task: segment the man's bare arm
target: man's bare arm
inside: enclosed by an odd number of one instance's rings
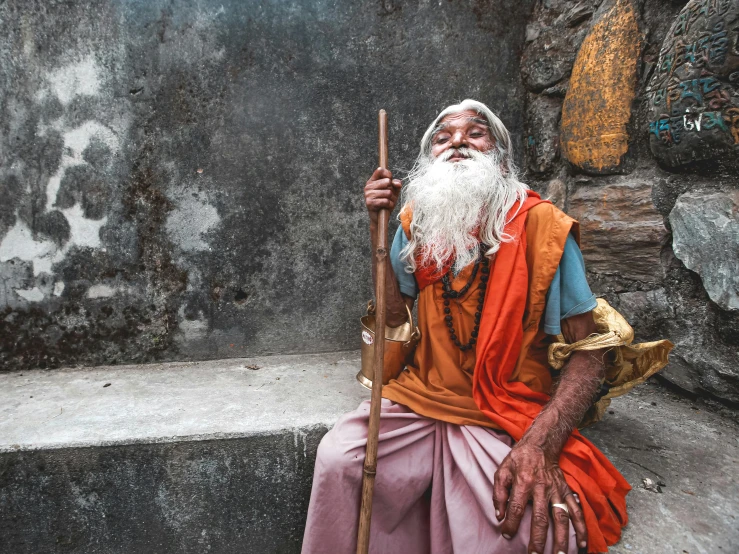
[[[392,179],[392,175],[389,170],[377,168],[364,188],[365,200],[370,219],[370,233],[372,248],[372,272],[373,282],[376,287],[376,265],[374,261],[374,254],[377,244],[377,217],[380,209],[387,209],[392,212],[397,202],[401,185],[400,180]],[[399,284],[388,255],[386,259],[386,300],[387,304],[386,323],[389,327],[398,327],[408,320],[406,305],[412,310],[414,302],[413,298],[403,295],[400,291]]]
[[[556,382],[552,396],[521,441],[538,445],[544,450],[548,457],[557,460],[567,440],[593,402],[603,380],[605,369],[602,362],[604,350],[595,351],[575,351],[561,373],[560,380]],[[562,332],[567,343],[573,343],[583,339],[597,331],[591,312],[562,320]]]
[[[529,552],[542,554],[545,545],[549,521],[550,505],[554,503],[567,504],[570,516],[562,509],[553,509],[554,533],[554,552],[567,552],[570,518],[575,529],[579,548],[587,546],[587,532],[581,509],[568,488],[558,463],[561,452],[570,435],[593,402],[600,387],[605,371],[602,361],[604,351],[575,351],[564,369],[550,399],[527,432],[513,448],[496,473],[494,488],[494,503],[498,519],[506,518],[501,527],[502,533],[510,538],[517,532],[528,501],[533,499],[533,509]],[[563,335],[569,344],[597,332],[592,312],[562,320]]]

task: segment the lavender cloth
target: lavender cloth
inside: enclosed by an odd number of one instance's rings
[[[420,416],[401,405],[383,398],[378,453],[378,467],[374,493],[370,554],[526,554],[529,541],[531,510],[529,506],[516,536],[510,541],[501,536],[492,501],[494,472],[510,450],[512,439],[503,432],[476,426],[460,426]],[[303,554],[351,554],[355,553],[363,465],[365,454],[369,401],[364,401],[355,411],[344,415],[324,438],[318,449],[311,497],[302,550]],[[569,554],[577,553],[574,528],[570,525]],[[545,554],[552,554],[551,520]],[[432,484],[430,495],[425,494]]]

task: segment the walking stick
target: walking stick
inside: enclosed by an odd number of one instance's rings
[[[383,378],[385,341],[386,311],[386,273],[387,243],[389,211],[383,208],[378,215],[377,243],[374,253],[374,261],[376,265],[376,304],[373,377],[365,461],[363,470],[362,491],[357,543],[357,554],[368,554],[374,485],[377,465],[377,458]],[[379,146],[379,166],[387,169],[388,159],[388,142],[387,113],[381,109],[378,116]]]

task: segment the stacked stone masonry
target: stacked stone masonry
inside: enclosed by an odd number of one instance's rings
[[[697,0],[670,2],[654,0],[545,0],[537,4],[527,30],[527,45],[522,60],[523,84],[528,89],[524,141],[527,174],[534,187],[560,205],[581,222],[582,246],[592,288],[619,309],[634,325],[639,339],[669,338],[676,343],[671,363],[662,375],[672,383],[692,393],[705,394],[735,406],[739,399],[739,109],[739,2],[735,0]],[[583,14],[573,25],[563,25],[575,13]],[[545,84],[542,74],[543,63],[549,68]],[[583,44],[573,56],[571,44]],[[550,122],[559,121],[557,131]]]

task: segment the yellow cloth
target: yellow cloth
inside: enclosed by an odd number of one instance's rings
[[[633,344],[634,330],[623,317],[603,299],[598,299],[598,305],[593,311],[596,328],[601,335],[597,337],[598,343],[592,346],[612,346],[604,360],[606,367],[605,383],[609,388],[608,392],[588,410],[579,426],[584,427],[600,420],[610,404],[610,399],[625,394],[662,369],[668,362],[668,355],[674,345],[668,340],[662,340],[644,343]],[[565,343],[563,336],[558,336],[559,342],[549,345],[549,363],[556,368],[561,368],[572,353],[580,348]],[[589,338],[578,342],[587,343],[593,341]]]

